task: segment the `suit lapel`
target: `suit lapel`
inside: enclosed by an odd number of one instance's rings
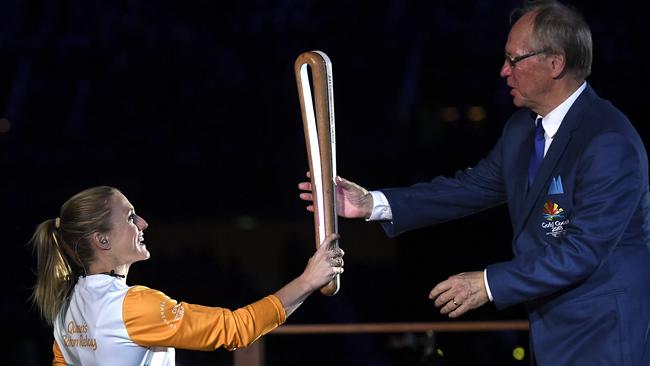
[[[525,198],[518,215],[521,219],[516,227],[515,234],[519,233],[539,198],[546,195],[542,191],[556,166],[559,162],[570,141],[574,130],[579,127],[581,120],[583,119],[585,107],[593,97],[593,93],[588,84],[583,92],[574,103],[564,118],[561,125],[556,134],[546,155],[543,160],[538,173],[532,185],[526,194],[523,195]],[[522,183],[518,183],[518,187],[522,185],[525,192],[525,183],[526,173],[516,178],[525,181]],[[529,142],[528,146],[532,146],[532,137],[529,136]],[[526,168],[529,160],[525,159],[523,167]],[[526,156],[530,156],[530,150]]]

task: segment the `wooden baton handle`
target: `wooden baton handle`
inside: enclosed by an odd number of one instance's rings
[[[299,55],[295,61],[294,68],[300,102],[311,177],[313,199],[316,248],[320,246],[325,237],[332,233],[338,233],[338,218],[336,214],[336,194],[334,184],[334,179],[336,175],[336,161],[335,134],[332,69],[331,63],[327,55],[320,51],[309,51]],[[329,283],[320,289],[321,293],[328,296],[336,295],[340,286],[340,274],[337,274]],[[308,66],[311,71],[311,78],[313,82],[313,97],[309,79]],[[338,248],[339,244],[337,239],[330,245],[330,249]]]

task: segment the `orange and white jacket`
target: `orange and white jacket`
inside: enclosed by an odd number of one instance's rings
[[[161,292],[142,286],[127,286],[125,280],[107,275],[92,275],[80,278],[74,289],[63,319],[56,319],[54,329],[54,356],[53,365],[115,365],[170,366],[175,364],[174,348],[197,350],[212,350],[222,347],[231,350],[248,345],[284,322],[287,317],[283,306],[277,297],[270,295],[257,302],[233,311],[224,308],[195,305],[173,300]]]

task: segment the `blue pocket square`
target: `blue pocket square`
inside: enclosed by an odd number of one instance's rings
[[[562,194],[564,193],[561,177],[562,176],[558,176],[553,178],[552,179],[548,192],[549,195],[553,195]]]

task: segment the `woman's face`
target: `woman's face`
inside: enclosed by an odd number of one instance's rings
[[[112,228],[107,235],[111,244],[112,254],[115,260],[120,264],[129,264],[134,262],[148,259],[150,254],[144,243],[143,231],[149,226],[143,218],[136,215],[133,206],[123,194],[119,192],[113,196],[112,201],[111,219]]]

